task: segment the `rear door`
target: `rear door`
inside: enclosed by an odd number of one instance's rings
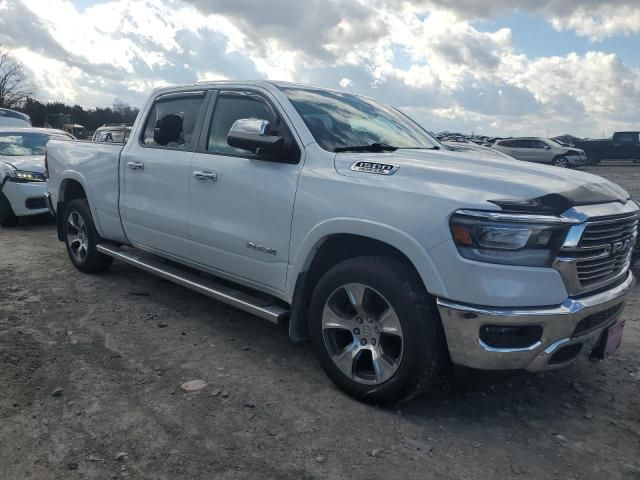
[[[124,228],[128,238],[136,246],[171,256],[187,258],[187,226],[190,172],[190,162],[198,143],[205,110],[206,93],[202,91],[192,92],[177,92],[158,96],[147,117],[140,137],[127,143],[121,159],[121,173],[124,179],[124,187],[121,196],[121,215]]]
[[[638,148],[638,132],[619,132],[614,134],[613,141],[614,148],[612,153],[614,158],[625,159],[637,158],[636,151]]]
[[[522,160],[529,160],[528,141],[524,140],[514,139],[512,140],[503,141],[502,144],[506,147],[504,151],[509,155],[517,159]]]
[[[189,244],[191,260],[216,272],[252,285],[284,291],[294,202],[299,174],[302,166],[300,145],[293,136],[275,102],[262,90],[243,90],[219,91],[206,118],[199,151],[192,158],[190,171]],[[243,118],[256,118],[269,121],[272,134],[285,137],[295,145],[295,154],[288,158],[265,160],[256,154],[232,147],[227,142],[227,136],[234,121]]]

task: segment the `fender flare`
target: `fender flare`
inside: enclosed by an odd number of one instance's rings
[[[289,299],[293,299],[297,280],[300,274],[307,271],[318,250],[324,241],[332,235],[343,234],[350,234],[370,238],[388,244],[403,253],[413,265],[420,276],[428,292],[434,295],[447,297],[447,291],[444,283],[434,264],[428,251],[414,238],[405,232],[393,226],[365,219],[344,217],[325,220],[314,227],[301,242],[293,254],[287,277],[287,295]]]

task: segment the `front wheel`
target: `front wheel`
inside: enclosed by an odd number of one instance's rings
[[[63,229],[65,243],[68,255],[75,267],[84,272],[91,273],[100,272],[106,270],[112,262],[112,258],[97,251],[97,246],[99,238],[94,224],[89,206],[85,199],[74,199],[64,208]]]
[[[369,256],[346,260],[331,268],[319,281],[313,294],[310,307],[310,332],[313,345],[322,367],[335,384],[350,395],[370,403],[389,403],[408,399],[424,390],[437,376],[445,359],[444,336],[434,305],[415,271],[404,262],[387,257]]]

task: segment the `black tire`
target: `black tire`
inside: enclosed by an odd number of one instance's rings
[[[429,295],[417,273],[403,261],[383,256],[366,256],[346,260],[334,266],[322,276],[315,288],[310,304],[309,327],[311,339],[320,363],[327,374],[336,385],[348,394],[367,403],[385,404],[407,400],[425,390],[439,374],[446,358],[445,337],[433,299]],[[374,384],[363,384],[347,376],[333,361],[323,328],[323,312],[330,299],[344,286],[352,283],[361,284],[382,295],[395,312],[402,329],[402,352],[394,374],[386,381]],[[382,331],[378,340],[378,348],[383,349]],[[358,341],[346,339],[351,347]],[[376,344],[370,341],[369,349]]]
[[[113,260],[112,258],[97,251],[96,247],[99,242],[99,237],[95,228],[90,209],[86,199],[75,199],[65,206],[62,223],[63,236],[68,255],[71,261],[78,270],[88,273],[95,273],[104,271],[109,267]],[[84,256],[75,254],[76,249],[72,244],[71,238],[79,233],[81,233],[86,254]],[[83,226],[75,230],[69,220],[72,215],[77,226],[80,219]]]
[[[588,155],[589,165],[594,166],[600,163],[602,161],[601,160],[600,156],[596,153],[591,153],[589,154]]]
[[[13,210],[9,201],[4,194],[0,191],[0,227],[12,227],[17,225],[18,221],[18,217],[15,215]]]

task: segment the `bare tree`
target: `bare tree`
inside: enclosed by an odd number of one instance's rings
[[[7,108],[17,108],[22,106],[28,97],[32,95],[33,91],[30,87],[27,77],[21,64],[16,61],[7,51],[0,50],[0,107]]]

